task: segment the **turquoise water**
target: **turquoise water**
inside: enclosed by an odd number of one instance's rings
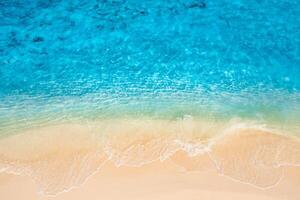
[[[33,119],[40,118],[43,123],[75,119],[91,119],[104,117],[139,116],[178,118],[188,115],[204,117],[217,116],[224,118],[248,118],[265,121],[274,120],[281,123],[292,122],[300,125],[300,5],[298,0],[231,0],[187,0],[183,1],[161,0],[144,1],[132,0],[76,0],[72,1],[52,0],[31,1],[1,0],[0,8],[0,127],[30,123]]]

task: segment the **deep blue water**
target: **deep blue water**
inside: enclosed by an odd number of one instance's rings
[[[298,118],[300,110],[300,0],[133,0],[37,0],[33,1],[9,0],[0,0],[0,112],[2,116],[28,118],[31,112],[39,113],[45,110],[46,115],[55,110],[72,110],[80,115],[88,108],[100,114],[104,109],[120,110],[120,105],[125,105],[136,111],[155,112],[164,108],[172,109],[172,101],[178,104],[188,101],[194,106],[182,105],[178,115],[187,114],[205,109],[217,110],[226,114],[235,111],[236,115],[243,115],[250,112],[254,117],[273,109],[272,115],[284,119],[293,111]],[[73,97],[80,98],[75,100],[69,100]]]

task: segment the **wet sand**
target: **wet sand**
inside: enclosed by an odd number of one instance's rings
[[[213,170],[206,170],[198,172],[178,172],[178,167],[171,162],[165,163],[160,163],[156,162],[144,167],[137,168],[123,167],[117,168],[111,164],[106,165],[102,170],[88,179],[86,183],[81,186],[55,196],[46,196],[37,192],[36,184],[28,177],[17,176],[4,173],[0,174],[0,189],[1,199],[8,200],[22,200],[26,199],[37,200],[73,200],[96,199],[145,199],[149,200],[160,199],[179,199],[204,199],[215,200],[219,199],[272,200],[298,200],[300,196],[300,169],[294,167],[286,168],[284,178],[274,187],[267,189],[259,189],[247,184],[241,183],[224,176],[219,175]]]
[[[181,122],[145,121],[124,121],[115,126],[116,121],[90,125],[66,124],[49,127],[43,127],[25,131],[24,133],[6,137],[0,139],[0,191],[1,199],[48,199],[58,200],[79,199],[185,199],[282,199],[295,200],[300,198],[300,143],[298,138],[276,134],[267,129],[241,124],[212,126],[204,122],[190,121]],[[99,134],[99,130],[105,131]]]

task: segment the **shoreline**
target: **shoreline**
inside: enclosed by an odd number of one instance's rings
[[[300,142],[298,138],[278,134],[260,126],[240,123],[230,126],[206,124],[198,121],[184,121],[179,124],[173,122],[155,121],[141,121],[137,120],[120,122],[115,126],[116,121],[95,124],[89,127],[78,124],[69,124],[33,129],[22,134],[14,135],[0,139],[0,159],[1,177],[6,173],[13,173],[30,177],[45,195],[53,195],[58,199],[65,193],[71,193],[78,188],[84,187],[92,179],[108,170],[108,175],[112,170],[114,174],[118,174],[118,170],[126,168],[125,174],[149,169],[146,174],[142,173],[142,177],[148,174],[164,171],[161,176],[167,174],[171,177],[179,173],[184,174],[188,177],[192,174],[202,173],[206,171],[212,171],[215,176],[221,177],[237,183],[259,190],[267,191],[280,186],[283,179],[292,180],[293,176],[283,174],[290,173],[288,169],[293,168],[293,174],[300,179]],[[218,131],[223,130],[222,134],[207,134],[207,129],[213,133],[212,129]],[[102,135],[95,132],[99,130],[105,130]],[[11,175],[15,181],[20,176]],[[171,168],[170,173],[163,168]],[[169,190],[174,190],[171,182]],[[180,134],[173,132],[180,129]],[[159,165],[157,169],[150,166]],[[201,180],[195,180],[195,185]],[[3,189],[1,193],[7,193]],[[2,181],[3,185],[8,185]],[[186,181],[191,180],[187,177]]]

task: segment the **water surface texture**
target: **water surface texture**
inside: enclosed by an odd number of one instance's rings
[[[1,59],[0,84],[1,112],[12,112],[11,108],[22,110],[22,103],[29,98],[47,104],[57,97],[65,96],[80,97],[90,94],[99,94],[88,99],[96,109],[113,107],[116,103],[129,105],[141,99],[147,101],[155,100],[156,108],[149,108],[150,104],[140,108],[138,112],[160,109],[158,104],[165,108],[164,101],[171,100],[182,104],[187,102],[206,107],[215,104],[211,109],[220,109],[216,106],[229,106],[230,112],[242,112],[251,106],[259,112],[261,107],[281,112],[289,107],[292,111],[299,110],[300,72],[300,31],[300,7],[298,1],[260,1],[226,0],[208,1],[173,1],[169,0],[143,1],[129,0],[71,1],[48,0],[44,1],[0,1],[1,17],[0,53]],[[16,102],[10,98],[17,98]]]

